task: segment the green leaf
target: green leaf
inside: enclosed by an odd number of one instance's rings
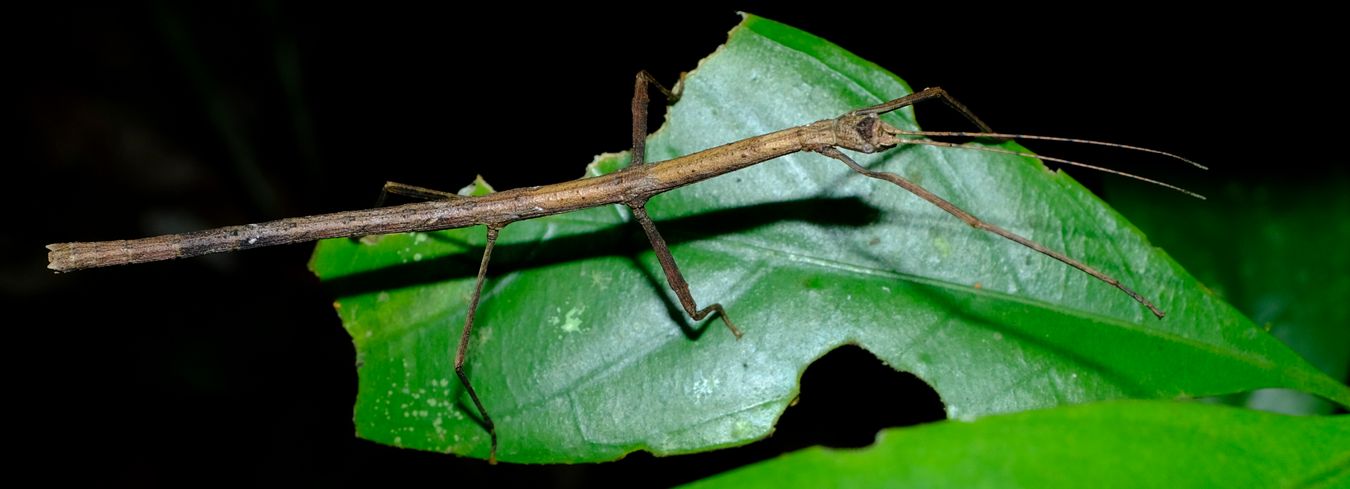
[[[977,487],[1129,487],[1207,488],[1220,487],[1344,487],[1350,483],[1350,417],[1295,417],[1214,405],[1152,401],[1120,401],[988,417],[974,422],[949,421],[910,428],[884,430],[873,445],[865,449],[841,450],[814,447],[706,479],[686,488],[878,487],[972,488]]]
[[[912,147],[858,158],[864,165],[900,173],[985,219],[1069,254],[1122,279],[1171,313],[1160,321],[1123,294],[1077,271],[995,236],[976,231],[899,188],[854,174],[841,164],[814,154],[796,154],[655,197],[648,205],[700,303],[722,302],[746,336],[738,342],[717,323],[691,324],[677,304],[651,251],[625,209],[611,206],[511,224],[501,233],[472,338],[467,371],[498,427],[501,460],[538,463],[612,460],[639,449],[668,455],[742,444],[764,437],[797,393],[799,376],[813,360],[844,344],[858,344],[899,370],[910,371],[932,384],[956,418],[1126,397],[1164,398],[1219,394],[1280,385],[1350,402],[1350,390],[1321,374],[1201,286],[1118,215],[1064,174],[1049,172],[1035,160],[970,150]],[[452,370],[452,357],[485,237],[481,228],[387,236],[378,240],[321,242],[310,266],[334,292],[339,314],[355,342],[361,366],[355,418],[358,435],[381,443],[481,457],[488,453],[488,436]],[[748,137],[826,118],[910,92],[899,78],[825,41],[769,20],[748,16],[724,45],[684,80],[683,96],[647,147],[653,162]],[[624,155],[604,155],[587,169],[591,175],[623,167]],[[888,116],[891,124],[914,128],[911,110]]]
[[[1345,379],[1350,373],[1350,312],[1344,301],[1350,294],[1350,255],[1341,251],[1350,238],[1350,176],[1337,172],[1314,177],[1279,177],[1263,174],[1240,180],[1230,174],[1187,182],[1185,186],[1206,194],[1210,200],[1202,202],[1157,197],[1140,186],[1108,181],[1105,190],[1110,201],[1124,212],[1160,246],[1168,250],[1203,283],[1333,378]],[[1294,414],[1331,413],[1335,405],[1305,394],[1288,391],[1265,391],[1235,396],[1232,401],[1254,407]]]

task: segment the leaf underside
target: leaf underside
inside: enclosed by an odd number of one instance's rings
[[[669,455],[743,444],[766,436],[797,392],[799,376],[811,362],[843,344],[858,344],[895,368],[924,378],[942,396],[949,417],[964,418],[1106,399],[1203,396],[1283,386],[1350,403],[1350,390],[1317,371],[1207,290],[1120,216],[1063,173],[1047,171],[1037,160],[968,150],[906,146],[877,155],[854,155],[865,166],[899,173],[984,219],[1096,266],[1155,301],[1170,314],[1163,321],[1104,283],[1000,238],[977,231],[895,186],[854,175],[843,165],[812,153],[789,156],[657,196],[647,205],[701,304],[721,302],[746,336],[738,342],[716,322],[692,323],[681,310],[644,238],[624,207],[609,206],[511,224],[501,233],[478,314],[467,369],[497,427],[503,461],[537,463],[605,461],[639,449]],[[319,243],[310,266],[337,297],[335,305],[357,348],[360,382],[355,415],[357,435],[380,443],[486,458],[490,440],[451,367],[484,240],[483,227]],[[663,160],[755,135],[830,117],[911,92],[901,79],[827,42],[770,20],[747,16],[722,47],[685,78],[683,96],[648,143],[649,161]],[[587,166],[588,177],[620,169],[628,157],[610,153]],[[887,117],[897,127],[917,128],[907,108]]]

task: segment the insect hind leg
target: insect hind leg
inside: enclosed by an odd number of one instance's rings
[[[382,188],[374,207],[382,207],[385,203],[389,195],[398,195],[419,200],[447,200],[461,198],[462,196],[454,193],[390,181],[387,181]]]
[[[491,225],[487,226],[487,239],[467,313],[465,323],[459,339],[454,358],[454,370],[460,382],[469,395],[480,416],[482,425],[490,433],[491,445],[489,456],[489,464],[495,464],[498,445],[497,435],[494,424],[469,379],[464,369],[470,343],[470,339],[476,312],[479,304],[489,262],[500,230],[504,225]]]

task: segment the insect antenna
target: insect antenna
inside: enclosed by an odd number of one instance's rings
[[[969,146],[948,142],[923,139],[895,138],[890,143],[920,145],[948,148],[958,148],[1027,157],[1118,175],[1170,189],[1201,200],[1207,200],[1203,195],[1171,184],[1130,173],[1067,159],[1045,156],[1027,152],[982,146]],[[1208,168],[1196,162],[1174,154],[1148,148],[1093,140],[1019,134],[984,132],[942,131],[909,131],[886,126],[884,131],[893,135],[955,137],[978,137],[1041,140],[1096,145],[1155,154],[1181,161],[1200,169],[1207,170]]]
[[[1187,158],[1171,153],[1150,148],[1096,140],[1049,136],[1007,133],[960,131],[912,131],[886,126],[884,130],[889,134],[896,135],[951,137],[964,137],[1037,140],[1102,146],[1159,155],[1171,159],[1180,161],[1202,170],[1208,170],[1208,167]]]

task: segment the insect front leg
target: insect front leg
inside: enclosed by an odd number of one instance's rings
[[[1149,309],[1159,319],[1164,317],[1165,313],[1144,297],[1114,278],[1092,267],[1059,252],[1049,249],[1038,243],[1022,236],[982,220],[922,187],[894,173],[879,171],[874,171],[862,166],[832,145],[812,149],[813,151],[840,161],[856,172],[868,177],[890,182],[929,202],[973,227],[992,233],[1043,254],[1081,271],[1118,289]]]

